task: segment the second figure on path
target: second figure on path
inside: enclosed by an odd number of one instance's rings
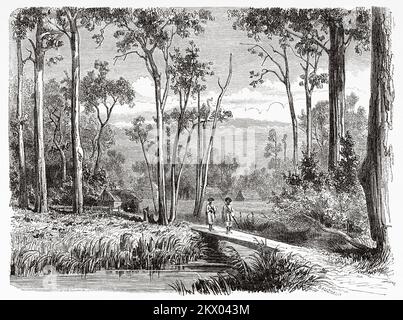
[[[224,201],[225,201],[222,211],[222,218],[226,225],[226,232],[227,234],[231,232],[232,224],[232,222],[234,218],[234,210],[231,205],[232,200],[230,197],[226,197]]]
[[[209,226],[209,231],[212,231],[213,229],[213,225],[215,218],[217,209],[216,208],[213,204],[214,198],[209,197],[206,209],[207,222]]]

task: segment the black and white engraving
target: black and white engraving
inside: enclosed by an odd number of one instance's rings
[[[385,295],[394,285],[390,232],[394,213],[390,212],[388,188],[393,168],[393,151],[388,137],[392,127],[394,97],[392,47],[393,20],[391,10],[383,7],[332,8],[226,7],[185,8],[31,7],[15,9],[10,15],[9,144],[9,182],[13,214],[11,222],[10,284],[18,289],[52,291],[97,290],[140,292],[167,292],[176,295],[252,293],[315,292],[339,296],[351,293]]]

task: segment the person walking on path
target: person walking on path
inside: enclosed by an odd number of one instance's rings
[[[228,235],[231,231],[232,226],[232,222],[234,219],[234,214],[235,216],[234,210],[231,205],[232,200],[230,197],[226,197],[224,201],[225,202],[222,211],[222,218],[226,225],[226,232]]]
[[[209,199],[208,197],[208,203],[206,207],[207,224],[209,225],[209,231],[212,231],[217,209],[216,208],[213,204],[214,198],[210,197]]]

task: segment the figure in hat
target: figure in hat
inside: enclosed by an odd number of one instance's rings
[[[227,234],[231,232],[232,224],[232,222],[234,218],[234,210],[231,205],[232,200],[230,197],[226,197],[224,201],[224,205],[222,211],[222,218],[226,225],[226,232]]]
[[[212,231],[217,209],[216,208],[213,204],[214,198],[210,197],[209,199],[208,197],[208,202],[206,207],[206,211],[207,223],[209,226],[209,231]]]

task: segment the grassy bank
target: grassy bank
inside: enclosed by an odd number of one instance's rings
[[[234,291],[263,292],[280,292],[284,291],[291,292],[297,290],[311,290],[321,283],[325,281],[323,275],[316,274],[313,270],[313,266],[308,263],[303,264],[297,261],[290,255],[282,255],[276,252],[266,250],[262,245],[259,249],[246,258],[241,257],[235,250],[229,247],[226,253],[230,260],[231,268],[214,276],[207,278],[200,278],[193,283],[190,288],[187,288],[182,281],[178,280],[170,286],[182,295],[199,293],[202,294],[229,294]]]
[[[191,232],[187,223],[181,223],[174,226],[161,226],[131,221],[125,218],[101,214],[87,213],[79,216],[54,213],[39,215],[28,211],[16,210],[12,220],[12,229],[11,243],[12,247],[11,268],[11,275],[24,276],[36,275],[46,273],[49,268],[55,268],[58,273],[77,273],[84,274],[94,272],[101,269],[124,269],[128,270],[139,269],[157,270],[184,263],[201,257],[206,249],[199,236]]]

